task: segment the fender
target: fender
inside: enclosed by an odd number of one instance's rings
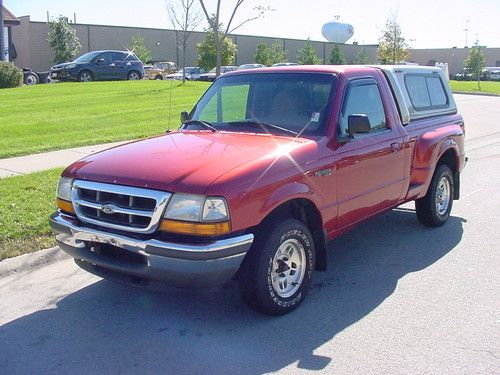
[[[423,197],[426,193],[438,161],[447,150],[452,149],[455,151],[457,165],[459,165],[459,148],[456,139],[463,137],[463,132],[460,126],[453,124],[424,133],[418,138],[415,147],[413,157],[413,162],[410,173],[410,186],[417,187],[410,190],[407,197],[414,199]]]
[[[291,182],[293,183],[288,183],[281,186],[271,194],[261,207],[261,213],[264,217],[271,212],[276,208],[284,203],[293,199],[299,199],[301,198],[309,200],[317,207],[318,207],[314,192],[312,190],[308,185],[302,182]]]

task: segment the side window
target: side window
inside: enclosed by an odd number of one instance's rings
[[[431,106],[431,102],[427,88],[426,80],[425,76],[407,76],[405,80],[409,96],[415,108],[427,108]]]
[[[409,96],[413,106],[417,111],[422,110],[426,110],[436,108],[448,106],[448,98],[443,86],[441,79],[437,76],[429,75],[422,75],[410,74],[405,76],[405,85]]]
[[[107,52],[100,54],[97,58],[97,60],[103,59],[104,61],[100,63],[102,64],[111,64],[112,62],[112,57],[113,59],[112,53]]]
[[[447,104],[447,97],[443,87],[441,81],[438,77],[427,77],[426,80],[429,92],[431,104],[433,106],[442,106]]]
[[[348,136],[348,119],[349,115],[360,114],[366,115],[370,122],[371,132],[383,131],[383,130],[387,129],[386,117],[380,93],[377,85],[374,81],[373,83],[361,84],[354,84],[347,89],[346,97],[344,100],[341,119],[339,125],[339,136]]]
[[[113,62],[118,62],[125,61],[126,57],[127,56],[123,53],[117,52],[113,52]]]

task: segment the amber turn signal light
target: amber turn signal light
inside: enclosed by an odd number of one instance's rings
[[[225,234],[230,233],[231,229],[230,223],[229,221],[213,223],[199,223],[180,221],[165,219],[160,223],[160,231],[182,234],[190,235],[203,236],[208,236],[221,235]]]
[[[57,198],[56,200],[56,204],[58,208],[62,211],[73,214],[75,213],[71,202]]]

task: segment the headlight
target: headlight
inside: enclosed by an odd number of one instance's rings
[[[70,65],[66,65],[64,68],[67,70],[72,69],[76,67],[76,64],[68,64]]]
[[[182,221],[199,222],[211,222],[227,220],[229,217],[227,205],[223,198],[213,197],[208,197],[197,195],[179,193],[175,193],[168,204],[164,217],[170,219]]]
[[[63,200],[70,201],[71,201],[71,191],[73,180],[70,178],[62,177],[59,181],[59,183],[57,191],[57,197]]]

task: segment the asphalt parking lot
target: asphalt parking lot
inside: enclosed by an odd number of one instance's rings
[[[466,121],[468,164],[462,176],[462,199],[455,202],[450,220],[444,227],[433,229],[423,227],[417,221],[412,204],[408,204],[372,220],[330,243],[329,271],[315,274],[313,288],[302,306],[291,314],[278,318],[259,315],[244,306],[234,283],[216,291],[199,293],[170,290],[158,293],[128,287],[101,280],[77,268],[71,260],[65,260],[22,275],[14,275],[0,279],[0,374],[48,373],[163,374],[259,374],[263,373],[394,374],[406,373],[431,374],[500,374],[500,168],[500,97],[456,95],[459,108]]]

